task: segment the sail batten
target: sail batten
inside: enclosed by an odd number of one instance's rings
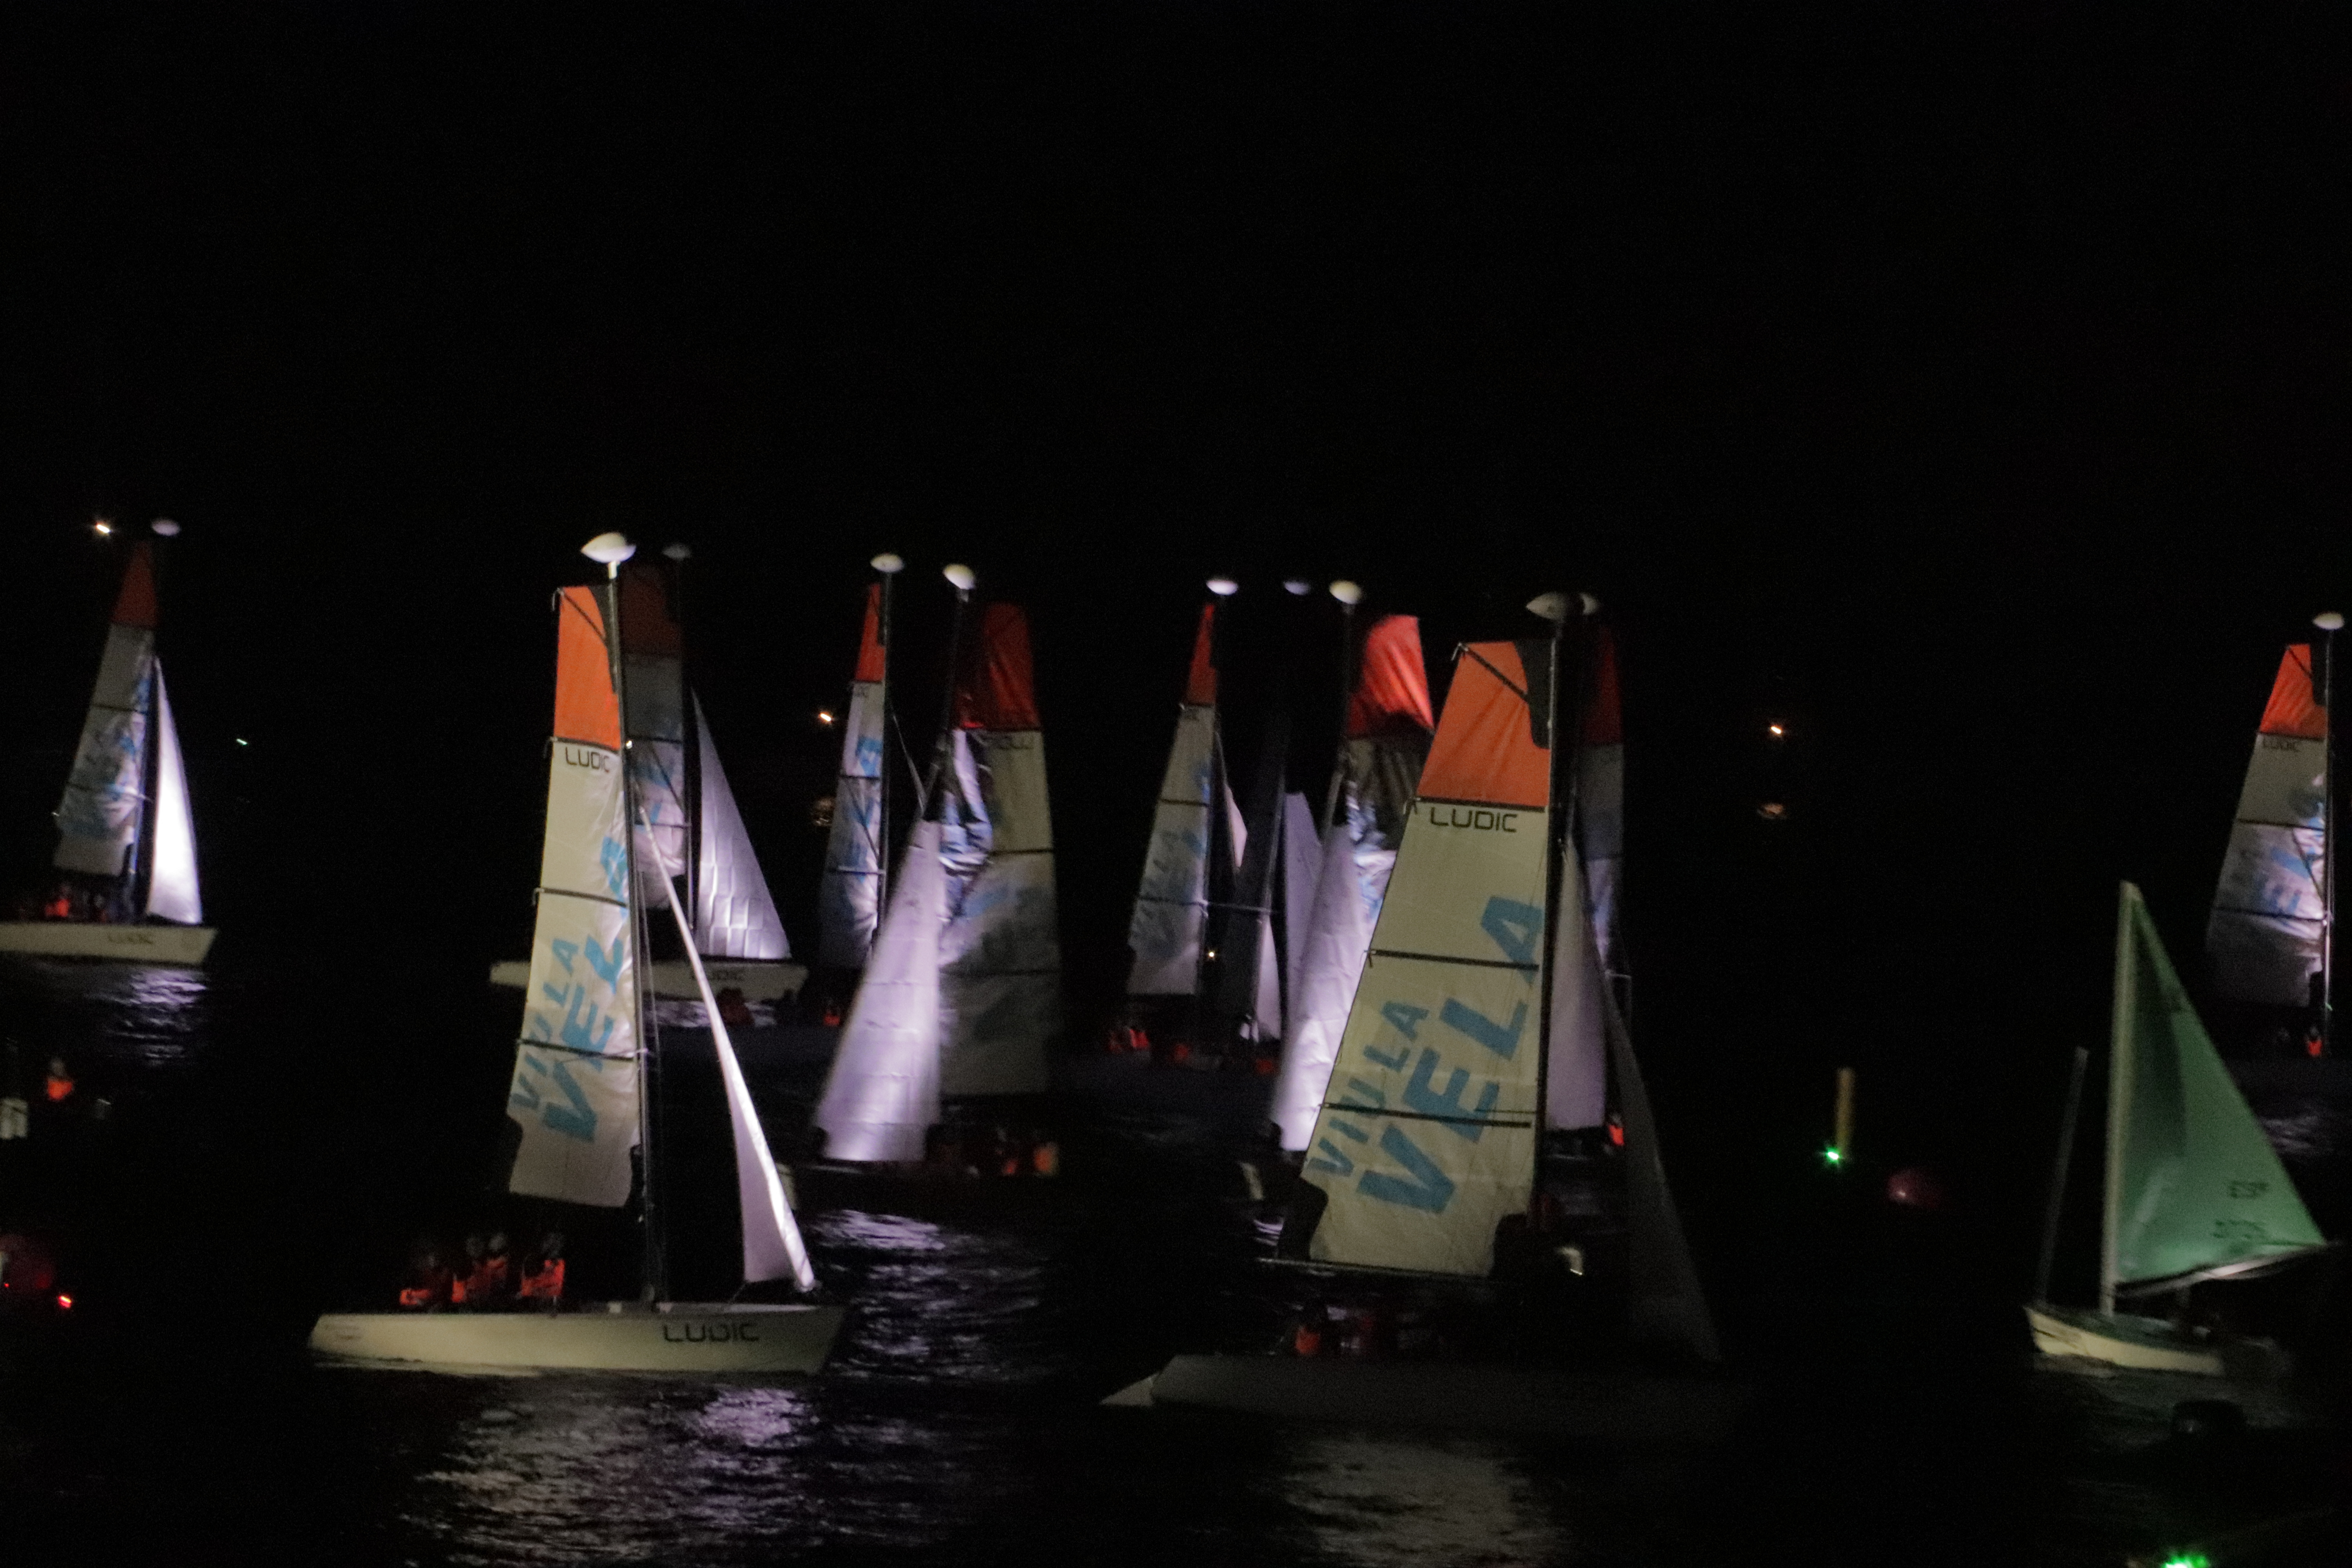
[[[880,584],[868,585],[859,652],[847,711],[820,897],[819,963],[854,970],[867,963],[879,917],[883,878],[884,762],[887,667]]]
[[[2309,644],[2296,644],[2284,650],[2257,735],[2209,921],[2207,946],[2215,989],[2234,1000],[2296,1007],[2313,1005],[2326,927],[2326,797],[2328,710],[2315,700]]]
[[[638,1142],[639,1012],[632,904],[632,817],[628,810],[622,718],[603,606],[593,590],[570,587],[558,595],[557,690],[541,865],[522,1030],[507,1110],[521,1132],[509,1188],[515,1193],[610,1208],[627,1204],[632,1185],[631,1152]]]

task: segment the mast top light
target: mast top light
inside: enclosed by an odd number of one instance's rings
[[[2331,633],[2342,629],[2345,624],[2345,617],[2342,614],[2331,611],[2319,614],[2313,618],[2313,623],[2315,627]]]
[[[1565,621],[1569,616],[1570,601],[1566,594],[1555,591],[1543,594],[1528,603],[1526,608],[1531,613],[1543,619],[1558,624]]]
[[[618,531],[609,531],[595,536],[581,547],[581,553],[594,562],[613,570],[635,553],[635,546]]]
[[[1352,607],[1360,602],[1364,593],[1360,584],[1352,581],[1342,579],[1330,584],[1328,591],[1334,599],[1344,605]]]
[[[976,575],[970,566],[961,563],[950,563],[943,569],[942,575],[961,593],[969,593],[976,585]]]
[[[876,571],[886,575],[894,575],[904,569],[905,562],[900,556],[893,552],[885,552],[873,557],[869,564]]]
[[[675,563],[682,563],[691,558],[693,552],[690,546],[682,542],[674,542],[665,546],[661,552],[664,557]]]
[[[169,538],[177,536],[181,531],[181,525],[172,519],[166,518],[159,518],[152,521],[151,527],[152,531],[158,536]]]
[[[1294,596],[1304,596],[1311,591],[1311,584],[1305,579],[1293,578],[1285,580],[1282,585],[1286,592]]]
[[[1207,580],[1206,585],[1210,593],[1219,597],[1231,596],[1238,591],[1238,583],[1230,577],[1217,576]]]

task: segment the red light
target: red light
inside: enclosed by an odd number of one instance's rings
[[[74,1299],[68,1294],[59,1293],[56,1299],[58,1307],[62,1310],[70,1310],[74,1305]]]

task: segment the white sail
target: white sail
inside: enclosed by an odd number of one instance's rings
[[[814,1121],[827,1134],[826,1157],[852,1162],[913,1162],[923,1158],[925,1135],[940,1113],[940,940],[945,914],[945,869],[940,858],[940,825],[925,821],[910,833],[891,900],[843,1032]]]
[[[1621,1015],[1604,986],[1596,994],[1612,1060],[1616,1069],[1625,1143],[1630,1333],[1638,1342],[1670,1344],[1708,1363],[1721,1360],[1712,1320],[1664,1172],[1662,1152],[1643,1080]]]
[[[1594,629],[1591,667],[1577,753],[1577,838],[1581,849],[1587,908],[1601,973],[1614,976],[1625,973],[1620,942],[1620,879],[1623,845],[1624,752],[1621,700],[1613,639],[1605,626]]]
[[[1493,642],[1465,647],[1402,844],[1303,1173],[1328,1199],[1309,1242],[1308,1257],[1328,1263],[1472,1276],[1489,1273],[1496,1223],[1528,1205],[1535,1164],[1548,823],[1549,734],[1538,735],[1528,695],[1546,678],[1547,647]]]
[[[101,876],[121,875],[139,836],[143,801],[153,632],[150,626],[111,625],[89,707],[57,816],[59,839],[53,861],[60,869]]]
[[[1211,803],[1213,796],[1216,710],[1213,705],[1187,705],[1181,710],[1153,819],[1151,837],[1130,923],[1129,945],[1135,955],[1128,988],[1130,995],[1191,995],[1198,987],[1207,914]]]
[[[790,944],[728,782],[698,696],[693,700],[699,755],[699,857],[694,883],[696,946],[706,955],[740,960],[771,961],[790,958]]]
[[[1563,849],[1558,921],[1553,941],[1551,1017],[1546,1081],[1546,1126],[1572,1131],[1601,1126],[1606,1116],[1607,1048],[1603,1021],[1604,984],[1597,947],[1598,928],[1589,906],[1580,866],[1572,843]]]
[[[2208,928],[2207,942],[2215,986],[2222,994],[2238,1000],[2297,1007],[2312,1005],[2325,930],[2326,740],[2329,710],[2315,701],[2309,645],[2294,645],[2282,659],[2245,778]]]
[[[1304,795],[1286,792],[1282,802],[1281,907],[1284,914],[1282,970],[1285,984],[1284,1001],[1286,1016],[1296,1008],[1312,908],[1322,861],[1322,847],[1311,809]]]
[[[855,969],[866,963],[879,918],[884,861],[885,652],[880,631],[880,586],[869,586],[856,677],[852,686],[821,889],[818,963],[834,968]]]
[[[747,1283],[790,1278],[803,1291],[814,1289],[816,1279],[727,1028],[667,865],[663,865],[663,886],[710,1026],[726,1095],[738,1174],[743,1278]]]
[[[1377,909],[1368,909],[1356,871],[1354,847],[1343,824],[1327,834],[1300,964],[1296,972],[1289,1027],[1270,1110],[1284,1151],[1296,1152],[1308,1148],[1370,943]]]
[[[603,608],[593,590],[573,587],[560,594],[556,719],[550,751],[546,826],[522,1031],[507,1110],[522,1132],[509,1185],[518,1194],[602,1206],[619,1206],[628,1202],[638,1130],[639,1009],[631,904],[631,823],[624,776],[620,705],[613,688]]]
[[[184,763],[160,660],[153,661],[157,755],[147,914],[190,926],[202,923],[203,917],[191,807]]]
[[[673,656],[630,654],[625,661],[625,689],[629,743],[626,752],[630,778],[642,818],[633,826],[637,841],[634,847],[641,900],[657,909],[665,897],[658,885],[662,866],[684,867],[689,833],[689,799],[686,759],[681,660]]]

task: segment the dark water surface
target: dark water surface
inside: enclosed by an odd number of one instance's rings
[[[369,1254],[431,1202],[382,1139],[427,1137],[401,1111],[336,1131],[258,1135],[286,1108],[332,1109],[354,1079],[322,1067],[308,1097],[301,1052],[318,1042],[234,979],[68,965],[16,965],[0,974],[0,1003],[28,1073],[62,1052],[105,1120],[46,1121],[33,1146],[6,1147],[0,1219],[57,1233],[92,1306],[80,1336],[11,1335],[0,1375],[0,1540],[40,1561],[726,1564],[791,1562],[1418,1564],[1822,1563],[2095,1563],[2308,1499],[2331,1450],[2298,1436],[2252,1463],[2189,1461],[2161,1442],[2179,1388],[2162,1378],[2084,1380],[2030,1370],[2008,1274],[1979,1278],[1990,1247],[1959,1220],[1892,1226],[1868,1206],[1819,1202],[1729,1267],[1708,1260],[1734,1354],[1758,1390],[1752,1417],[1727,1451],[1703,1459],[1607,1458],[1537,1442],[1311,1427],[1189,1412],[1102,1410],[1099,1399],[1208,1335],[1250,1289],[1248,1219],[1217,1194],[1224,1163],[1215,1129],[1168,1113],[1074,1124],[1072,1180],[1032,1201],[939,1221],[838,1209],[805,1216],[821,1276],[856,1308],[825,1374],[786,1384],[712,1384],[624,1377],[458,1377],[315,1367],[299,1347],[325,1278],[367,1285],[390,1261]],[[2265,1105],[2303,1178],[2329,1181],[2347,1133],[2331,1107]],[[762,1104],[789,1107],[806,1086],[772,1071]],[[380,1192],[348,1191],[352,1171],[378,1173]],[[2259,1426],[2294,1420],[2282,1406],[2252,1411]]]

